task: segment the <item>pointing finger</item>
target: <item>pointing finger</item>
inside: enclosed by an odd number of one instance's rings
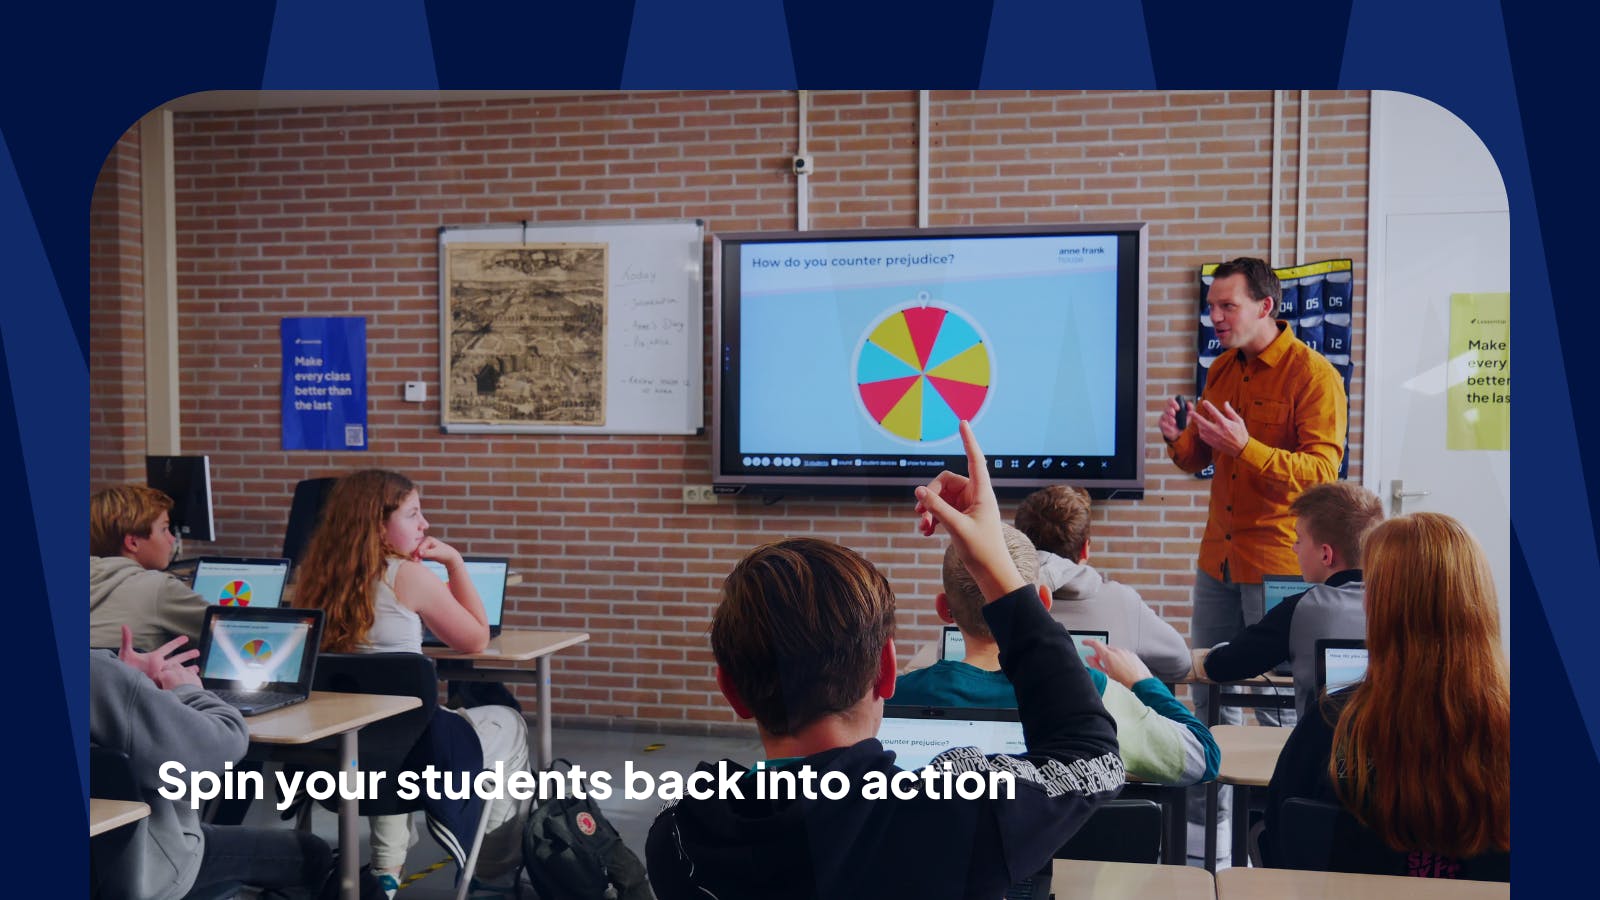
[[[969,470],[969,477],[980,492],[989,491],[989,477],[985,456],[973,432],[969,421],[964,420],[958,425],[968,460]]]

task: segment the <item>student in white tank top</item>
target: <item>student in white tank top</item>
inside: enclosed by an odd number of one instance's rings
[[[420,652],[424,624],[451,649],[474,653],[485,648],[490,638],[486,612],[459,551],[428,535],[417,488],[408,478],[395,472],[368,469],[341,478],[328,497],[322,520],[309,543],[296,592],[296,605],[322,608],[325,613],[323,652]],[[460,711],[478,733],[486,766],[501,758],[508,763],[507,769],[528,767],[526,724],[519,713],[506,707],[482,707]],[[368,817],[372,827],[372,869],[393,897],[409,845],[409,815]],[[488,826],[491,837],[499,830],[510,833],[520,809],[492,807]],[[479,873],[494,876],[500,854],[512,865],[516,857],[509,852],[498,854],[492,840],[479,858]],[[450,577],[446,583],[422,564],[423,559],[442,564]]]

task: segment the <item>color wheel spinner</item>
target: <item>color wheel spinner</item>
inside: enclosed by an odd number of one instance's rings
[[[950,308],[929,304],[924,292],[915,304],[892,311],[870,328],[857,353],[855,368],[858,391],[865,413],[886,433],[902,441],[924,443],[948,439],[958,433],[959,420],[971,420],[983,409],[992,381],[992,364],[986,343],[970,320]]]

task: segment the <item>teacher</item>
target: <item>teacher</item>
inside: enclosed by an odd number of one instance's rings
[[[1206,529],[1202,538],[1192,599],[1191,642],[1196,647],[1213,647],[1264,616],[1263,574],[1298,574],[1291,502],[1309,486],[1336,480],[1346,438],[1347,400],[1340,374],[1322,355],[1303,344],[1276,315],[1282,295],[1279,279],[1263,259],[1238,258],[1218,266],[1205,300],[1222,352],[1209,369],[1204,391],[1190,411],[1185,429],[1177,427],[1178,401],[1169,400],[1158,424],[1170,457],[1181,470],[1192,473],[1214,463]],[[1201,720],[1211,723],[1208,692],[1196,692],[1196,708]],[[1243,721],[1237,709],[1226,709],[1227,721]],[[1258,718],[1271,722],[1278,716],[1258,711]],[[1292,724],[1293,710],[1283,711],[1284,724]]]
[[[1241,257],[1218,266],[1206,303],[1223,352],[1210,367],[1204,392],[1189,413],[1186,429],[1177,426],[1178,402],[1170,399],[1158,423],[1170,457],[1181,470],[1192,473],[1215,463],[1206,529],[1201,543],[1194,590],[1191,640],[1196,647],[1209,647],[1228,639],[1263,616],[1262,574],[1297,574],[1300,568],[1292,548],[1296,532],[1289,504],[1309,486],[1336,480],[1346,436],[1347,402],[1340,374],[1324,357],[1301,342],[1275,314],[1282,296],[1280,282],[1265,260]]]

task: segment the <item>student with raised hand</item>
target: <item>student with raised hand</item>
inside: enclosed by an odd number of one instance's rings
[[[825,540],[792,539],[757,548],[741,560],[725,582],[710,632],[718,686],[738,715],[756,720],[767,761],[736,782],[741,794],[684,799],[665,807],[651,828],[646,854],[651,882],[661,900],[761,898],[992,898],[1041,869],[1102,801],[1114,797],[1124,781],[1113,727],[1066,633],[1054,624],[1006,552],[981,450],[966,423],[960,425],[972,479],[946,472],[917,491],[919,527],[927,536],[943,524],[987,601],[984,613],[1001,649],[1002,665],[1015,684],[1029,751],[1020,757],[985,757],[971,747],[941,753],[926,772],[1012,773],[1016,796],[946,797],[895,766],[894,758],[876,739],[885,701],[895,693],[894,596],[885,577],[859,554]],[[755,796],[756,783],[771,769],[813,773],[818,782],[839,773],[850,787],[840,799]],[[901,774],[910,792],[869,798],[866,784]]]
[[[1172,681],[1186,676],[1192,664],[1189,646],[1173,626],[1157,614],[1133,588],[1104,576],[1089,564],[1091,499],[1085,489],[1055,484],[1026,496],[1017,508],[1014,526],[1028,537],[1039,554],[1039,581],[1049,588],[1053,597],[1052,616],[1070,630],[1106,631],[1119,647],[1130,647],[1155,675]]]
[[[1206,676],[1215,681],[1237,681],[1255,677],[1286,661],[1292,666],[1297,713],[1303,714],[1313,704],[1317,690],[1315,644],[1320,639],[1359,639],[1365,636],[1364,587],[1361,566],[1361,538],[1383,519],[1382,503],[1376,495],[1353,482],[1337,482],[1310,487],[1290,504],[1290,512],[1296,516],[1294,549],[1302,578],[1314,584],[1309,590],[1287,597],[1260,620],[1209,652],[1203,662]]]
[[[458,550],[428,535],[419,490],[408,477],[388,470],[363,470],[341,477],[329,494],[320,524],[309,540],[297,584],[293,605],[324,610],[323,651],[344,653],[421,652],[424,625],[453,650],[479,653],[490,641],[486,611]],[[528,769],[527,725],[520,712],[507,706],[485,705],[459,710],[441,708],[413,756],[418,768],[431,763],[441,770],[474,772],[503,760],[507,773]],[[492,801],[485,846],[476,867],[482,878],[495,878],[513,870],[520,859],[520,827],[526,805],[510,800]],[[373,872],[391,897],[397,889],[411,838],[409,815],[370,816]],[[470,849],[481,800],[453,801],[443,798],[426,803],[430,832],[460,862]],[[439,562],[447,569],[448,585],[421,564],[423,559]]]
[[[158,791],[169,786],[159,775],[163,764],[179,762],[185,770],[219,773],[244,755],[249,736],[242,714],[202,687],[196,668],[185,664],[196,655],[196,650],[178,651],[185,639],[180,637],[149,653],[134,651],[132,633],[123,627],[120,655],[106,650],[90,650],[89,734],[92,744],[126,754],[150,816],[118,832],[116,838],[91,842],[102,896],[114,900],[173,900],[233,881],[261,888],[318,889],[332,870],[332,853],[325,841],[313,834],[287,829],[204,825],[189,799],[167,800]]]
[[[1364,543],[1368,664],[1361,682],[1320,698],[1291,734],[1270,781],[1262,848],[1265,864],[1278,865],[1283,843],[1295,837],[1282,832],[1281,805],[1296,796],[1341,806],[1327,867],[1335,871],[1506,881],[1510,875],[1510,769],[1509,676],[1501,644],[1494,582],[1483,549],[1456,519],[1437,513],[1418,513],[1389,520],[1373,529]]]
[[[98,491],[90,497],[90,647],[111,648],[118,646],[120,628],[125,625],[131,628],[134,646],[148,650],[166,644],[180,635],[197,641],[207,604],[203,598],[165,570],[172,560],[178,541],[169,521],[173,502],[165,493],[143,485],[130,484]]]
[[[1215,778],[1221,753],[1209,730],[1183,706],[1132,651],[1090,641],[1095,651],[1088,674],[1108,712],[1115,720],[1120,753],[1128,774],[1152,783],[1186,786]],[[899,677],[894,702],[907,706],[1016,708],[1018,697],[1000,666],[999,648],[983,617],[984,599],[953,546],[946,551],[942,572],[943,590],[934,601],[940,618],[959,627],[964,639],[965,659],[940,661],[931,666]],[[1027,537],[1015,528],[1001,524],[1008,554],[1024,579],[1035,581],[1039,570],[1036,554]],[[1038,594],[1046,609],[1051,609],[1051,594],[1041,583]]]

